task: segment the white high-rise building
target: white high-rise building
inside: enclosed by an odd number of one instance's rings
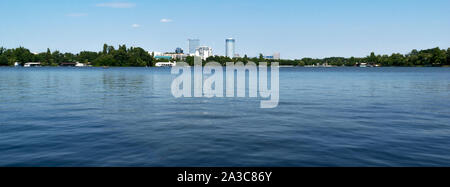
[[[235,56],[235,39],[231,38],[227,39],[226,40],[226,57],[234,58]]]
[[[199,56],[200,57],[204,60],[206,60],[208,57],[213,56],[213,51],[211,47],[203,46],[201,46],[196,49],[195,56]]]

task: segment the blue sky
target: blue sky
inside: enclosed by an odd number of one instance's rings
[[[82,50],[100,51],[104,43],[115,45],[139,46],[151,51],[173,51],[177,46],[187,50],[187,38],[200,38],[202,45],[212,46],[215,54],[225,55],[225,39],[231,37],[237,40],[237,53],[256,57],[260,52],[269,55],[275,52],[280,52],[283,58],[321,57],[338,56],[364,56],[373,51],[379,54],[390,54],[394,52],[406,53],[413,49],[423,49],[437,47],[445,48],[450,47],[450,0],[444,0],[236,0],[126,0],[120,1],[93,0],[0,0],[0,45],[9,48],[24,46],[35,52],[42,52],[48,48],[57,49],[63,52],[78,52]]]

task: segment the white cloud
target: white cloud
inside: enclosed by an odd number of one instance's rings
[[[138,24],[137,24],[133,24],[132,27],[134,28],[138,28],[142,26]]]
[[[66,15],[68,17],[84,17],[89,15],[86,13],[71,13]]]
[[[136,6],[136,4],[135,3],[119,2],[111,2],[109,3],[102,3],[95,5],[98,7],[117,8],[132,8]]]
[[[165,18],[164,18],[159,21],[162,23],[166,23],[173,22],[173,20]]]

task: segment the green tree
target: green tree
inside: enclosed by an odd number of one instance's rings
[[[119,49],[117,50],[112,52],[112,54],[114,58],[118,64],[114,65],[117,66],[129,66],[129,57],[127,51],[127,49],[125,45],[119,45]]]
[[[448,48],[447,51],[447,60],[446,65],[450,65],[450,48]]]
[[[76,62],[77,60],[76,55],[75,55],[71,53],[64,53],[63,56],[63,62]]]
[[[1,54],[0,57],[0,66],[8,66],[9,64],[8,57],[7,59],[6,55]]]
[[[186,57],[186,63],[190,65],[188,66],[194,66],[194,57],[193,56],[190,56]]]
[[[107,49],[107,54],[112,54],[115,50],[116,49],[112,46],[108,46]]]
[[[54,51],[51,55],[52,58],[51,59],[49,62],[51,62],[47,65],[52,66],[56,66],[63,62],[64,62],[64,55],[62,54],[58,51]]]
[[[103,55],[109,54],[108,53],[108,45],[106,44],[104,44],[103,49],[103,53],[102,51]]]
[[[421,65],[426,66],[431,66],[432,64],[432,54],[424,52],[421,52],[419,55],[419,60],[421,64]]]
[[[151,55],[148,52],[141,48],[137,47],[133,47],[128,50],[129,62],[130,66],[142,67],[145,66],[152,66],[153,59]]]
[[[436,48],[432,49],[432,51],[433,56],[432,59],[432,64],[435,66],[441,66],[445,64],[447,59],[446,52],[445,50],[440,50],[439,48]]]
[[[405,59],[403,55],[398,53],[395,53],[391,55],[388,62],[389,66],[404,66],[405,64]]]
[[[41,53],[40,53],[34,56],[33,61],[36,62],[41,62],[41,63],[43,66],[46,61],[46,59],[47,53],[45,52]]]
[[[51,66],[54,62],[52,55],[51,50],[48,48],[46,53],[44,53],[38,56],[41,56],[42,64],[42,65],[47,66]]]
[[[117,66],[118,64],[117,62],[112,55],[102,55],[99,57],[93,62],[94,66]]]
[[[417,55],[412,55],[408,57],[407,61],[407,65],[409,66],[413,66],[420,65],[419,58],[419,56]]]
[[[249,61],[249,59],[247,55],[245,54],[242,60],[246,65]]]
[[[99,54],[95,52],[85,51],[83,51],[76,55],[77,62],[78,61],[82,63],[88,63],[92,62],[99,57]]]
[[[387,55],[382,55],[379,60],[379,64],[382,66],[389,66],[389,56]]]
[[[23,47],[18,47],[20,48],[13,49],[10,58],[14,58],[19,62],[22,64],[26,63],[31,61],[33,57],[33,54],[27,49]]]
[[[415,66],[420,65],[419,56],[419,52],[415,49],[413,50],[406,56],[407,58],[407,66]]]
[[[305,62],[301,60],[299,62],[298,60],[297,66],[305,66]]]
[[[377,64],[378,62],[378,61],[377,57],[373,51],[368,58],[369,59],[367,59],[369,64]]]
[[[2,55],[6,50],[6,48],[2,47],[0,47],[0,55]]]
[[[347,62],[345,65],[348,66],[355,66],[357,63],[357,59],[355,57],[351,57]]]

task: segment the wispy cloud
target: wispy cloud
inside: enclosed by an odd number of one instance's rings
[[[169,23],[174,21],[171,19],[164,18],[159,21],[162,23]]]
[[[71,14],[66,14],[67,17],[84,17],[89,15],[86,13],[69,13]]]
[[[96,4],[97,7],[101,7],[114,8],[132,8],[136,6],[136,4],[135,3],[121,2],[110,2],[108,3],[102,3]]]
[[[133,23],[132,28],[138,28],[142,26],[138,24],[134,24]]]

